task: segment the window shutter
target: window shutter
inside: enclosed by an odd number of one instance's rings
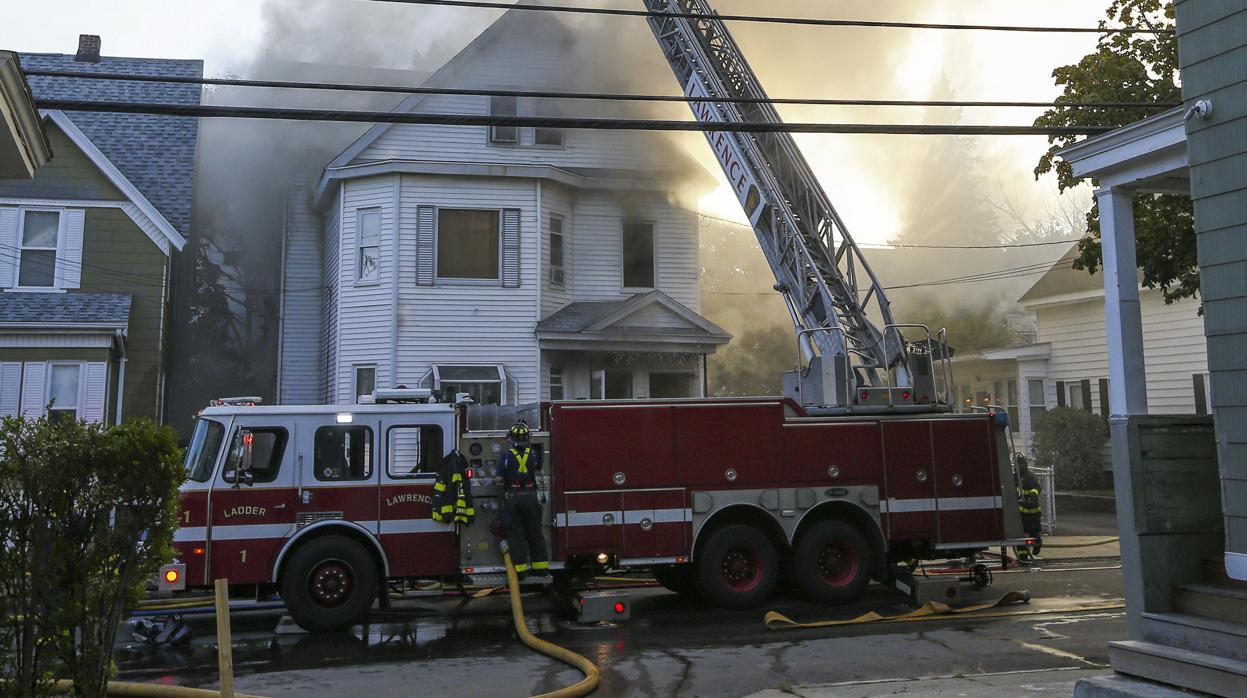
[[[1080,380],[1080,387],[1083,399],[1083,409],[1088,412],[1092,412],[1091,392],[1090,381],[1089,379]]]
[[[85,382],[79,414],[81,419],[88,421],[103,421],[106,413],[107,377],[107,364],[103,362],[92,362],[85,365],[84,378]]]
[[[437,209],[433,206],[417,206],[416,265],[416,281],[417,285],[430,286],[434,284],[435,270],[434,266],[436,233]]]
[[[22,366],[21,362],[4,362],[0,367],[0,417],[17,417],[20,411]]]
[[[40,362],[28,362],[24,364],[22,396],[20,408],[22,416],[33,419],[42,416],[47,403],[45,383],[47,364]]]
[[[4,252],[0,256],[0,287],[11,287],[15,285],[16,260],[18,255],[18,242],[17,238],[18,218],[18,208],[0,208],[0,251]]]
[[[1111,415],[1109,392],[1109,383],[1108,379],[1099,379],[1098,384],[1098,388],[1100,403],[1100,414],[1107,418]]]
[[[69,289],[76,289],[80,287],[82,261],[84,224],[85,212],[81,209],[69,209],[64,212],[65,220],[65,235],[58,258],[56,271],[57,275],[56,281],[58,288]]]
[[[1208,414],[1207,405],[1208,404],[1205,386],[1204,375],[1196,373],[1192,375],[1195,403],[1195,413],[1198,415],[1204,415]]]
[[[503,286],[509,288],[518,288],[520,284],[520,209],[504,209],[502,213],[502,276]]]
[[[1065,384],[1062,380],[1055,383],[1056,387],[1057,406],[1062,407],[1066,406],[1066,397]]]

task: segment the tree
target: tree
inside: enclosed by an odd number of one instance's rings
[[[945,307],[936,299],[926,294],[914,297],[908,297],[903,304],[898,303],[895,312],[897,317],[904,317],[905,321],[923,324],[930,328],[933,340],[940,329],[948,329],[948,343],[961,355],[1010,346],[1019,342],[1018,333],[1011,328],[1006,310],[1000,304],[990,300],[979,303],[961,302],[951,307]],[[913,341],[926,339],[918,332],[913,332],[906,338]]]
[[[1181,101],[1181,89],[1177,82],[1178,72],[1177,38],[1173,33],[1145,34],[1103,33],[1096,50],[1075,64],[1059,67],[1052,72],[1057,84],[1065,87],[1055,107],[1036,119],[1035,126],[1069,127],[1093,125],[1124,126],[1157,113],[1155,109],[1143,107],[1076,108],[1062,105],[1076,102],[1099,101],[1156,103]],[[1199,285],[1192,202],[1188,196],[1141,194],[1134,196],[1134,208],[1137,255],[1146,287],[1162,289],[1167,303],[1196,295]],[[1169,31],[1175,28],[1173,4],[1166,0],[1111,0],[1102,29],[1113,25]],[[1074,136],[1050,136],[1051,146],[1034,169],[1036,177],[1054,171],[1061,191],[1079,185],[1068,163],[1055,158],[1057,151],[1076,142]],[[1086,219],[1087,236],[1080,243],[1075,267],[1094,273],[1102,263],[1098,206],[1093,206]]]

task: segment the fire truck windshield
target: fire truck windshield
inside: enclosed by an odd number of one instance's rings
[[[198,482],[206,482],[211,478],[213,469],[224,435],[224,427],[219,423],[206,419],[199,419],[185,458],[185,465],[189,479]]]

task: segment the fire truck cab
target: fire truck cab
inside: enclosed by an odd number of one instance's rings
[[[899,561],[961,555],[1023,540],[1004,428],[996,415],[906,414],[813,416],[785,397],[609,402],[566,402],[543,406],[532,446],[544,451],[545,469],[540,484],[555,576],[565,580],[606,569],[650,568],[662,584],[730,608],[754,608],[768,598],[783,575],[814,600],[834,603],[852,600],[871,579],[888,580]],[[504,431],[465,431],[467,405],[440,403],[409,390],[408,401],[336,406],[261,406],[248,399],[223,400],[201,412],[188,450],[175,561],[188,587],[208,587],[217,579],[281,595],[296,623],[313,630],[346,627],[367,612],[388,580],[470,578],[504,569],[492,527],[502,508],[502,492],[493,482],[494,469],[506,446]],[[434,484],[445,455],[455,449],[466,457],[476,517],[469,525],[444,523],[432,519]]]

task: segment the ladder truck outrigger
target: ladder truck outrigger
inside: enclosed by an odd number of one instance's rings
[[[556,586],[571,588],[605,570],[649,570],[663,586],[730,608],[755,608],[769,597],[783,576],[814,601],[839,604],[854,599],[871,580],[905,585],[920,560],[972,557],[987,549],[1024,543],[1005,413],[955,414],[949,405],[950,371],[943,333],[894,322],[884,291],[789,134],[778,132],[744,133],[728,129],[707,136],[758,237],[798,332],[797,370],[785,376],[784,397],[555,402],[532,407],[533,447],[542,451],[546,465],[540,488]],[[174,562],[161,570],[161,586],[170,591],[209,588],[218,577],[258,595],[280,594],[295,622],[310,630],[343,629],[365,616],[375,602],[387,605],[393,588],[422,580],[489,583],[504,571],[495,525],[505,495],[492,476],[507,445],[505,431],[468,429],[470,401],[425,390],[378,390],[370,405],[262,406],[253,398],[220,399],[200,413],[187,455]],[[704,0],[644,0],[651,28],[699,120],[706,123],[782,123],[724,24]],[[434,485],[447,453],[465,457],[475,514],[469,521],[437,522],[432,515]],[[583,594],[579,598],[607,618],[632,612],[623,601]],[[970,578],[978,587],[991,581],[982,565]]]

